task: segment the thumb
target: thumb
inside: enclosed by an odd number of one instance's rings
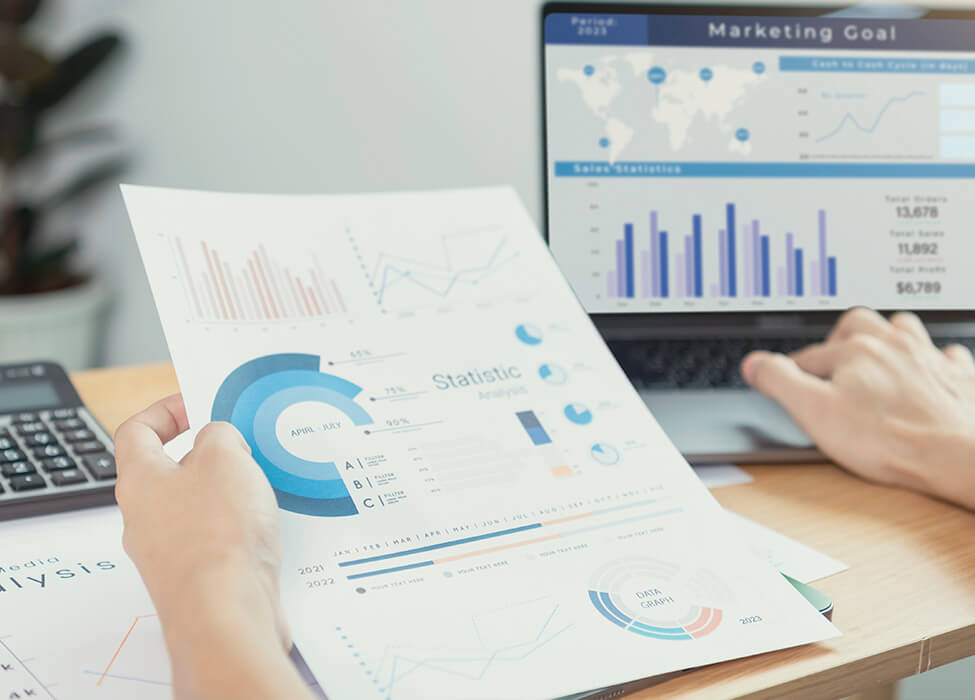
[[[833,388],[830,383],[804,371],[787,355],[758,351],[749,354],[743,361],[741,370],[746,382],[759,392],[779,403],[811,438],[815,439],[833,403]]]

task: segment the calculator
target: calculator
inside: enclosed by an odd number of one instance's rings
[[[113,503],[116,472],[112,440],[86,408],[63,368],[53,362],[33,362],[13,365],[0,365],[0,520],[29,516]]]

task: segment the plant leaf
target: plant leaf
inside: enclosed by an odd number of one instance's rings
[[[100,66],[104,60],[121,45],[121,39],[117,34],[106,33],[87,42],[59,61],[51,78],[48,82],[35,88],[29,95],[30,103],[40,109],[48,109],[63,99],[74,90]]]
[[[55,192],[47,197],[38,207],[45,212],[49,211],[87,193],[99,185],[109,181],[118,179],[127,166],[128,162],[125,158],[107,159],[79,175]]]
[[[6,24],[19,25],[24,24],[34,16],[42,4],[41,0],[0,0],[0,23]]]

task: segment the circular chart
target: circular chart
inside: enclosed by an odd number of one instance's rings
[[[370,425],[374,421],[354,399],[363,389],[342,378],[319,371],[321,357],[305,354],[274,354],[251,360],[231,372],[218,389],[211,412],[211,420],[230,422],[239,430],[251,448],[253,457],[266,474],[282,509],[307,515],[331,517],[356,515],[358,510],[334,461],[305,459],[284,447],[277,434],[277,421],[283,412],[299,403],[316,403],[345,416],[355,426]]]
[[[577,403],[570,403],[564,407],[564,414],[570,422],[580,425],[585,425],[591,423],[593,419],[593,414],[585,405]]]
[[[680,572],[678,567],[669,563],[648,558],[635,558],[616,561],[600,569],[592,579],[588,593],[590,601],[598,613],[615,626],[640,636],[667,641],[693,640],[707,636],[718,628],[722,620],[722,610],[683,600],[683,591],[689,587],[674,585]]]
[[[608,466],[612,466],[618,464],[621,459],[620,453],[614,446],[607,443],[600,442],[592,445],[590,449],[590,455],[597,463]]]
[[[523,343],[527,345],[537,345],[541,344],[543,337],[542,331],[538,327],[528,324],[521,324],[516,327],[515,332],[516,337]]]
[[[567,372],[561,367],[554,364],[547,363],[541,365],[538,371],[541,378],[546,382],[553,385],[560,385],[565,383],[568,378]]]

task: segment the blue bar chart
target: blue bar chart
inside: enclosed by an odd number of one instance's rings
[[[694,213],[686,223],[685,233],[671,242],[671,233],[680,230],[679,221],[668,231],[660,228],[667,223],[659,210],[650,210],[643,235],[634,221],[622,223],[622,235],[615,242],[615,265],[606,275],[608,297],[612,299],[697,298],[755,298],[837,297],[838,292],[838,259],[829,253],[826,209],[817,210],[813,221],[800,222],[800,227],[774,232],[758,217],[744,217],[735,203],[726,203],[718,223],[706,235],[707,223],[703,213]],[[705,248],[715,251],[711,264],[705,265]],[[705,286],[705,270],[715,271]],[[799,245],[800,240],[813,243],[809,250]]]

